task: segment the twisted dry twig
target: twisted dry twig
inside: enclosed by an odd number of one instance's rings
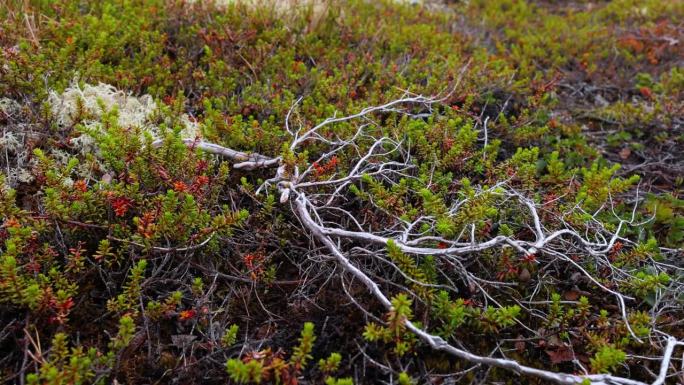
[[[186,140],[186,144],[229,159],[235,163],[234,167],[246,170],[277,167],[276,174],[266,184],[275,184],[281,193],[281,203],[291,202],[294,213],[304,228],[331,253],[335,261],[349,274],[363,283],[374,297],[388,310],[392,310],[391,302],[378,283],[353,263],[343,250],[340,241],[350,242],[384,248],[392,241],[403,253],[444,258],[459,264],[474,253],[496,248],[510,247],[525,255],[543,253],[558,257],[574,266],[594,284],[617,298],[623,320],[632,336],[640,341],[628,323],[625,301],[633,298],[605,286],[558,248],[572,241],[584,252],[597,258],[605,256],[619,239],[620,229],[630,222],[622,220],[607,241],[600,231],[595,234],[598,241],[592,241],[570,227],[547,233],[540,217],[538,207],[522,194],[501,184],[486,192],[516,200],[525,208],[532,222],[531,228],[535,238],[533,242],[506,236],[497,236],[479,243],[472,234],[469,243],[436,236],[424,236],[413,231],[422,223],[430,223],[433,218],[421,217],[411,223],[394,218],[405,225],[402,230],[366,231],[353,215],[340,207],[333,207],[336,200],[342,198],[342,191],[351,184],[360,180],[364,175],[377,177],[391,182],[393,177],[413,167],[406,156],[405,161],[390,161],[387,157],[401,153],[401,144],[387,137],[373,138],[374,142],[344,175],[324,180],[310,180],[311,167],[300,174],[298,167],[285,164],[281,157],[272,158],[259,154],[250,154],[207,142]],[[456,347],[405,319],[404,326],[431,347],[472,363],[498,367],[560,384],[577,384],[589,381],[594,384],[644,385],[647,383],[606,374],[586,375],[573,375],[529,367],[511,359],[480,356]],[[355,146],[365,125],[360,127],[351,139],[332,142],[317,133],[326,126],[368,116],[376,112],[405,112],[398,107],[408,104],[432,105],[438,100],[418,96],[399,99],[380,106],[367,108],[353,115],[329,118],[303,133],[299,130],[293,131],[289,124],[290,110],[286,124],[287,132],[294,136],[290,148],[293,152],[307,140],[317,140],[332,146],[333,150],[321,156],[319,160],[328,159],[344,147]],[[668,335],[658,375],[652,385],[664,384],[675,346],[684,344]],[[340,210],[354,223],[357,230],[348,230],[342,227],[325,225],[322,219],[324,211]],[[448,212],[451,216],[458,214],[459,202]],[[448,246],[441,248],[431,246],[437,243]],[[325,201],[324,205],[316,205],[317,201]],[[161,142],[157,141],[152,145],[161,146]],[[370,162],[378,157],[381,162]],[[467,272],[466,279],[473,274]]]

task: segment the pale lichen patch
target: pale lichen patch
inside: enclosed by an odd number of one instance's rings
[[[161,135],[160,129],[153,121],[153,114],[158,111],[158,106],[150,95],[134,96],[107,84],[101,83],[97,85],[86,84],[82,87],[76,81],[62,93],[51,92],[48,99],[52,114],[58,125],[64,129],[73,126],[77,119],[88,129],[101,130],[101,120],[105,113],[113,110],[117,110],[117,124],[123,128],[138,127],[151,134],[153,138],[158,139]],[[186,113],[179,118],[183,126],[181,133],[182,138],[194,138],[201,136],[199,126],[196,122],[192,121]],[[72,144],[80,145],[85,149],[91,150],[94,143],[93,139],[83,136],[73,139]]]

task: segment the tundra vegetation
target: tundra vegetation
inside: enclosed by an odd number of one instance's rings
[[[684,2],[656,0],[572,1],[475,0],[433,4],[369,1],[323,1],[288,7],[270,2],[222,2],[171,0],[4,0],[0,9],[0,381],[21,384],[191,383],[347,384],[663,384],[684,382],[684,253],[684,126]]]

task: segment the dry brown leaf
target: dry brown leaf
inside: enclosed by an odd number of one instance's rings
[[[564,345],[554,350],[545,350],[550,359],[553,364],[558,364],[564,362],[572,361],[574,358],[574,354],[569,347]]]
[[[564,298],[568,301],[576,301],[579,297],[580,296],[578,292],[573,290],[569,290],[571,291],[566,291],[564,294]]]
[[[621,159],[625,160],[629,158],[631,154],[631,150],[627,147],[626,147],[619,151],[619,155]]]

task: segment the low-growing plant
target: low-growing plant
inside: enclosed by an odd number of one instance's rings
[[[204,2],[155,0],[126,2],[10,1],[0,8],[0,354],[0,380],[21,383],[327,383],[549,382],[642,384],[673,379],[682,336],[681,110],[682,5],[678,2],[620,0],[589,3],[500,0],[411,5],[393,1]]]

